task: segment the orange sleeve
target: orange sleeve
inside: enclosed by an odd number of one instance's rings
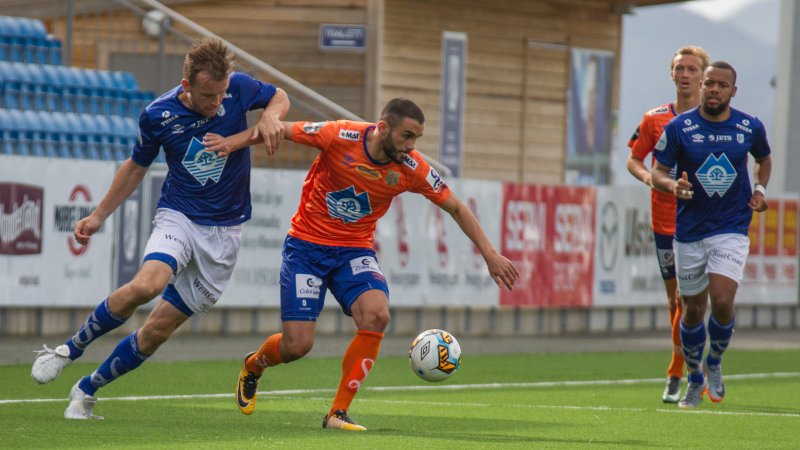
[[[336,131],[339,127],[339,123],[335,121],[327,121],[325,122],[295,122],[292,129],[292,141],[296,143],[311,146],[323,150],[329,145],[336,133]]]
[[[651,116],[645,115],[640,124],[638,130],[638,136],[636,140],[632,140],[629,144],[633,156],[643,161],[653,150],[659,136],[656,136],[656,140],[654,140],[654,133],[653,133]]]
[[[438,206],[450,197],[451,193],[449,188],[436,170],[432,167],[415,151],[413,157],[417,161],[419,167],[415,172],[410,191],[421,194]]]

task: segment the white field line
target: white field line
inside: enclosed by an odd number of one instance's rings
[[[365,391],[388,392],[416,391],[425,390],[470,390],[516,388],[524,389],[535,388],[598,386],[662,383],[663,378],[651,378],[649,379],[599,380],[517,383],[459,384],[436,385],[363,387]],[[99,401],[137,401],[189,399],[224,398],[233,397],[231,392],[221,394],[208,394],[133,396],[100,398]],[[650,411],[643,408],[622,408],[601,406],[537,405],[531,404],[504,404],[505,407],[599,411],[616,411],[633,412]],[[767,416],[800,418],[800,414],[786,413],[741,412],[723,411],[664,409],[656,408],[655,412],[670,413],[686,413],[749,416]],[[470,402],[458,403],[390,400],[368,399],[362,398],[358,401],[403,404],[415,404],[433,406],[466,407],[491,407],[496,405],[488,403],[474,403]],[[789,378],[800,377],[800,372],[778,372],[772,373],[738,374],[725,376],[726,380]],[[260,394],[272,397],[290,397],[298,395],[332,393],[335,389],[297,389],[293,390],[259,391]],[[9,404],[64,402],[66,398],[48,398],[44,399],[0,399],[0,405]]]

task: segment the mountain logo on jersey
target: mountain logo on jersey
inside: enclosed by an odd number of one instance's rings
[[[202,144],[196,137],[192,137],[182,163],[191,175],[202,185],[206,185],[209,179],[218,182],[224,169],[227,160],[227,156],[223,157],[219,157],[216,152],[207,152]]]
[[[331,192],[326,195],[326,200],[329,216],[334,219],[341,219],[345,224],[358,221],[372,213],[371,205],[369,200],[369,196],[367,192],[356,194],[354,187],[351,186],[347,188],[336,192]]]
[[[714,193],[722,197],[732,185],[738,174],[724,152],[719,158],[712,153],[706,159],[695,174],[709,197],[713,197]]]

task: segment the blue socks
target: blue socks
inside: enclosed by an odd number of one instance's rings
[[[682,349],[689,372],[688,378],[690,383],[704,383],[704,378],[701,365],[706,339],[706,333],[705,324],[702,322],[694,328],[688,328],[681,320],[680,327]]]
[[[130,335],[122,339],[106,360],[90,375],[82,378],[79,382],[79,388],[88,395],[93,396],[99,388],[113,381],[128,372],[137,368],[150,356],[140,352],[137,337],[136,337],[138,330]]]
[[[74,360],[80,357],[83,353],[86,347],[97,338],[122,325],[127,319],[116,316],[109,311],[108,304],[108,298],[107,298],[97,306],[95,310],[91,313],[75,335],[66,342],[70,350],[70,359]]]
[[[708,324],[708,330],[710,342],[710,349],[706,359],[707,366],[716,366],[720,364],[722,355],[727,348],[729,344],[734,330],[735,318],[728,324],[724,325],[719,324],[712,314],[709,319]]]
[[[689,328],[681,321],[680,328],[683,354],[689,370],[689,383],[700,383],[704,382],[703,370],[701,365],[706,338],[706,325],[702,322],[694,328]],[[705,361],[708,366],[718,366],[721,362],[721,357],[729,345],[734,329],[735,319],[728,324],[722,326],[712,314],[709,318],[708,325],[708,332],[710,343],[710,349]]]

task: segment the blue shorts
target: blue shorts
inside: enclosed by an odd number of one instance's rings
[[[283,259],[280,278],[281,292],[281,321],[316,321],[323,307],[326,293],[329,288],[345,314],[350,315],[352,305],[359,296],[369,290],[379,289],[389,296],[388,285],[378,265],[374,250],[366,248],[328,246],[311,243],[288,235],[284,243],[282,255]]]
[[[673,235],[666,235],[654,232],[654,238],[656,246],[656,255],[657,255],[660,272],[663,280],[670,280],[676,278],[675,254],[673,248]]]

